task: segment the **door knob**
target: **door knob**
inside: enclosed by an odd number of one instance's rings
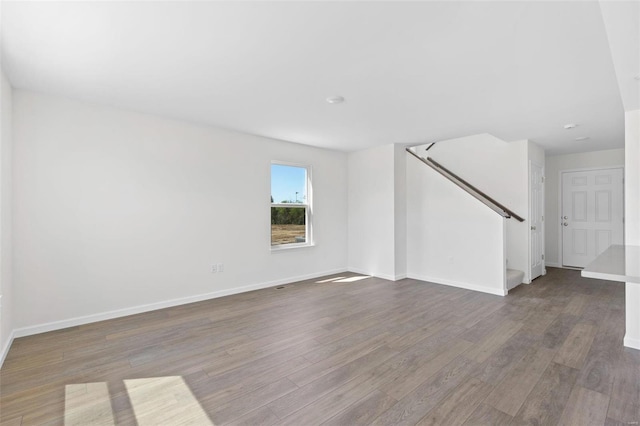
[[[536,230],[536,226],[531,226],[531,230]]]
[[[568,219],[568,216],[564,216],[563,219],[566,219],[564,220]]]
[[[564,222],[563,224],[564,226],[568,226],[568,222]]]

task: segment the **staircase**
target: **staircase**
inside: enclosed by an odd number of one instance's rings
[[[444,177],[458,187],[479,201],[505,219],[513,219],[518,222],[525,222],[524,218],[520,216],[510,209],[498,202],[476,187],[453,172],[437,162],[433,158],[420,156],[410,147],[405,150],[414,157]],[[505,273],[502,277],[501,287],[504,295],[510,290],[523,283],[525,272],[514,269],[506,269]],[[434,145],[427,147],[427,151]]]

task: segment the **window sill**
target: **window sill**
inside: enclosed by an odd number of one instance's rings
[[[316,245],[313,243],[305,243],[303,244],[287,244],[274,246],[270,246],[270,251],[273,253],[286,251],[295,249],[299,249],[313,247]]]

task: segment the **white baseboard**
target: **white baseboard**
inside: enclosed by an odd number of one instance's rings
[[[106,320],[167,308],[221,297],[262,289],[320,277],[334,274],[347,272],[347,267],[338,269],[311,274],[244,286],[209,293],[142,305],[95,314],[42,324],[15,329],[13,333],[13,337],[22,337],[91,323]]]
[[[348,271],[351,272],[369,276],[385,279],[391,281],[397,281],[408,277],[406,274],[402,274],[394,275],[379,273],[373,273],[357,268],[351,267],[347,267]]]
[[[413,274],[408,274],[408,278],[444,285],[476,291],[500,296],[506,296],[508,292],[503,289],[492,288],[490,287],[480,286],[472,284],[437,278],[417,275]]]
[[[393,281],[395,280],[395,276],[387,274],[383,274],[378,273],[374,274],[366,274],[377,278],[381,278],[386,280]],[[352,271],[350,272],[354,272],[356,271]]]
[[[564,266],[560,264],[550,263],[546,263],[545,266],[563,269],[572,270],[576,270],[580,271],[582,270],[581,268]],[[546,270],[545,273],[546,275]]]
[[[628,336],[624,336],[624,346],[630,348],[640,350],[640,339],[632,338]]]
[[[376,274],[369,272],[371,271],[366,271],[359,268],[353,267],[349,267],[347,268],[348,272],[350,272],[368,276],[376,277],[390,280],[392,279],[390,275],[384,274]]]
[[[7,342],[0,353],[0,368],[1,368],[7,355],[15,337],[15,331],[12,331]]]

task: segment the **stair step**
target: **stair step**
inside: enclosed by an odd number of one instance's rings
[[[511,269],[507,269],[506,271],[507,285],[507,290],[509,290],[515,287],[523,282],[524,275],[523,271]]]

